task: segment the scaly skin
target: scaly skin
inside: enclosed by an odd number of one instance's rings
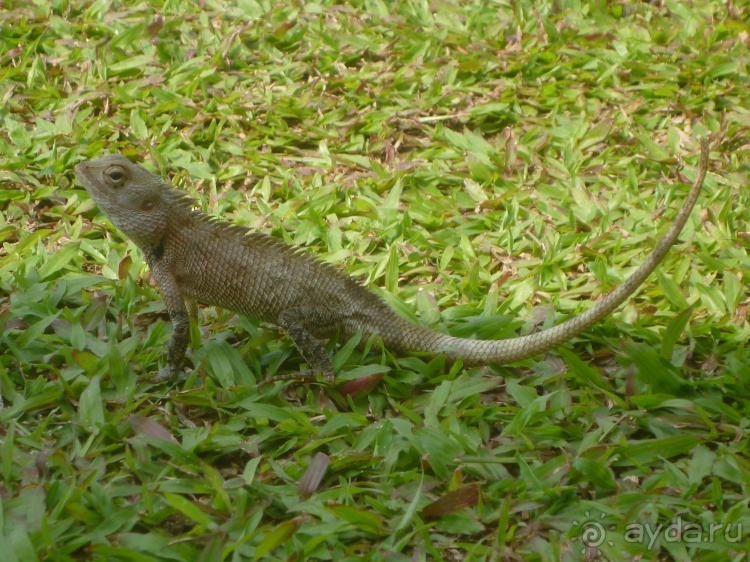
[[[668,232],[645,262],[619,287],[589,310],[552,328],[524,336],[503,340],[474,340],[451,337],[414,324],[398,316],[377,296],[332,266],[324,264],[277,239],[222,222],[195,210],[194,201],[142,167],[116,153],[76,166],[76,176],[114,225],[128,235],[144,253],[166,305],[174,328],[166,365],[154,380],[161,381],[175,377],[182,367],[189,338],[189,324],[197,303],[219,306],[278,326],[288,334],[310,366],[310,375],[321,374],[330,382],[334,376],[331,360],[320,340],[337,333],[347,339],[361,331],[364,337],[379,336],[386,348],[408,352],[444,353],[450,359],[462,358],[464,365],[479,365],[512,363],[539,355],[575,337],[610,314],[633,293],[659,264],[682,230],[699,195],[708,165],[708,142],[703,140],[697,177],[682,208]]]

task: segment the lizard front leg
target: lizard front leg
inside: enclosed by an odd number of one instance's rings
[[[197,312],[197,308],[192,299],[186,299],[181,292],[176,278],[168,263],[157,255],[147,255],[147,260],[151,268],[155,281],[164,301],[173,325],[173,334],[169,345],[167,357],[167,365],[159,371],[157,375],[151,378],[152,382],[159,383],[175,378],[180,371],[184,362],[186,350],[190,340],[190,316],[187,303],[189,303],[191,312]]]
[[[330,309],[323,307],[299,307],[286,310],[279,315],[278,322],[279,326],[290,338],[300,353],[310,366],[309,371],[285,378],[294,378],[310,376],[321,374],[327,383],[332,383],[335,376],[330,355],[322,344],[311,332],[322,333],[335,333],[339,324],[339,315]],[[279,379],[277,377],[265,382]]]

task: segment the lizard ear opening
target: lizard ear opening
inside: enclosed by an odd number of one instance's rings
[[[104,170],[104,175],[105,181],[112,187],[118,187],[122,186],[125,182],[127,178],[127,172],[125,168],[119,165],[113,165]]]

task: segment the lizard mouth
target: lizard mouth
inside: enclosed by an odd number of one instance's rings
[[[87,191],[90,191],[95,188],[91,176],[91,170],[89,166],[88,162],[85,161],[78,164],[74,169],[76,177]]]
[[[82,162],[77,165],[76,165],[74,169],[76,176],[87,176],[88,170],[88,163],[86,162]]]

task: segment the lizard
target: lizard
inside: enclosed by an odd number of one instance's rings
[[[702,139],[698,172],[684,203],[664,237],[631,276],[591,308],[563,322],[543,330],[507,339],[483,340],[453,337],[411,322],[396,314],[379,296],[332,265],[277,238],[230,223],[197,210],[195,200],[140,165],[117,153],[79,163],[75,169],[76,177],[115,227],[124,232],[142,251],[174,326],[164,367],[151,379],[155,382],[169,381],[181,373],[190,336],[190,320],[197,318],[197,304],[214,305],[275,325],[288,335],[310,368],[297,376],[322,376],[325,382],[333,382],[335,375],[331,358],[321,341],[338,334],[348,339],[360,332],[365,338],[378,336],[387,350],[443,354],[450,360],[462,359],[464,366],[515,363],[541,354],[566,343],[606,317],[630,297],[658,265],[680,234],[697,200],[707,172],[709,155],[708,140]]]

